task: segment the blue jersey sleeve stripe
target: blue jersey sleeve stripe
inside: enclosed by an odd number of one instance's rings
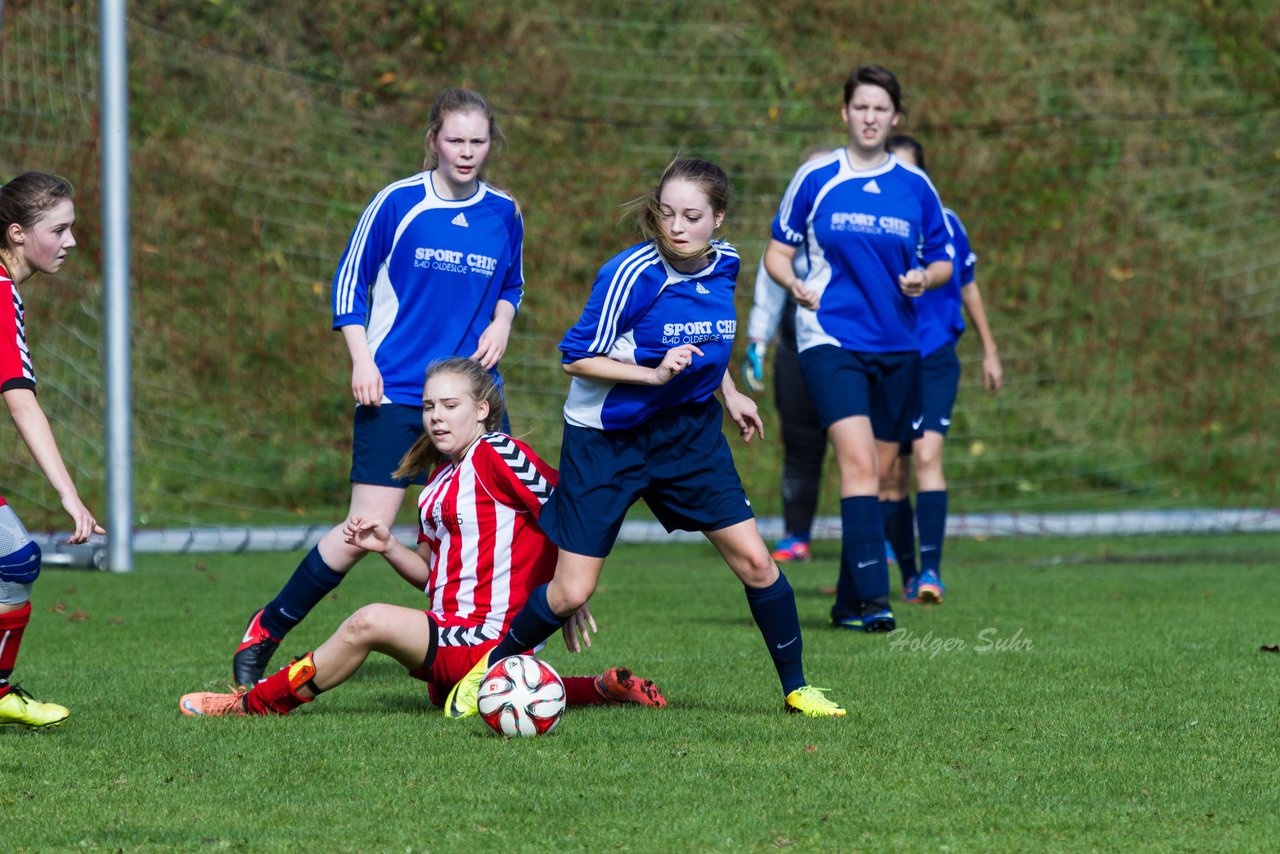
[[[641,274],[657,257],[656,247],[646,246],[624,260],[612,279],[604,301],[596,335],[589,349],[593,352],[605,353],[611,348],[617,336],[617,328],[619,320],[627,304],[635,281]]]
[[[593,352],[603,353],[608,351],[617,335],[617,324],[629,297],[634,283],[644,270],[658,260],[658,250],[651,244],[645,244],[623,260],[611,281],[602,308],[596,334],[589,348]]]
[[[360,270],[369,233],[383,204],[395,190],[421,182],[423,176],[419,175],[390,184],[377,194],[363,213],[352,236],[346,257],[343,260],[335,277],[334,310],[335,317],[352,313],[355,309],[355,302]]]
[[[806,178],[816,170],[820,168],[828,167],[839,160],[839,150],[825,156],[806,163],[800,166],[783,196],[778,215],[778,220],[782,230],[788,242],[797,245],[804,241],[805,233],[796,231],[792,226],[791,221],[796,197]]]

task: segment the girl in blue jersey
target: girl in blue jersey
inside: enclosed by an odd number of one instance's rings
[[[442,90],[433,103],[426,138],[425,171],[382,188],[361,216],[334,275],[332,299],[333,329],[341,330],[352,360],[351,389],[355,403],[351,502],[347,515],[392,525],[409,481],[392,476],[402,456],[422,432],[421,389],[428,363],[453,356],[475,359],[496,374],[523,291],[521,215],[514,198],[483,180],[483,170],[494,139],[502,140],[491,107],[479,93],[457,88]],[[341,525],[330,530],[300,563],[277,597],[253,615],[232,663],[237,684],[251,686],[258,681],[282,637],[343,579],[366,552],[345,542]]]
[[[500,644],[457,685],[446,700],[446,714],[457,718],[474,714],[479,683],[490,664],[536,646],[564,626],[567,640],[591,618],[585,607],[630,506],[642,498],[667,530],[702,530],[745,586],[747,599],[782,681],[786,710],[816,716],[843,716],[845,711],[805,681],[801,660],[802,640],[793,592],[761,539],[722,431],[722,408],[713,395],[718,391],[746,441],[763,427],[753,402],[735,388],[727,368],[737,323],[733,297],[740,259],[731,244],[713,238],[724,218],[732,188],[720,167],[702,160],[676,159],[645,201],[639,218],[645,241],[618,254],[601,268],[581,318],[560,343],[565,371],[573,378],[566,405],[558,487],[545,506],[540,524],[560,549],[553,581],[535,589]]]
[[[961,367],[956,354],[956,343],[966,327],[961,312],[962,305],[979,335],[984,353],[982,363],[984,388],[995,394],[1002,384],[1002,366],[975,277],[977,256],[971,250],[966,229],[951,209],[944,209],[953,237],[957,261],[952,278],[947,283],[922,295],[916,304],[922,361],[922,436],[903,446],[900,457],[882,476],[881,501],[886,536],[898,559],[906,602],[942,603],[945,591],[941,576],[941,559],[946,526],[948,495],[943,469],[943,449],[958,388]],[[888,141],[888,149],[899,161],[926,171],[923,146],[910,135],[895,135]],[[908,491],[913,457],[917,487],[916,506],[913,511]],[[919,525],[920,559],[918,572],[915,553],[915,528]]]
[[[769,276],[762,259],[758,268],[748,326],[749,344],[742,374],[751,391],[764,391],[763,370],[764,356],[771,341],[776,343],[773,364],[774,401],[778,412],[784,450],[780,486],[785,536],[776,543],[772,555],[777,562],[807,562],[810,557],[810,540],[821,487],[821,471],[826,445],[818,414],[805,388],[796,347],[795,322],[796,304],[790,293]],[[797,252],[793,259],[792,271],[798,279],[807,276],[807,256]],[[829,153],[830,147],[823,146],[811,149],[804,158],[807,162]]]
[[[875,65],[857,68],[846,81],[841,113],[848,130],[848,145],[800,167],[782,199],[764,259],[769,274],[791,291],[797,303],[796,332],[802,372],[835,453],[841,477],[842,560],[831,618],[836,627],[885,632],[894,628],[879,500],[880,474],[897,458],[899,443],[913,438],[920,425],[920,358],[914,301],[926,290],[949,282],[954,251],[938,194],[923,172],[898,162],[886,149],[886,142],[901,113],[901,89],[889,70]],[[806,253],[810,270],[803,281],[792,272],[792,262],[797,250]]]

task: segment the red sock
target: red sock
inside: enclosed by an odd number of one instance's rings
[[[583,706],[607,704],[609,701],[602,697],[595,687],[596,676],[572,676],[562,678],[566,691],[566,705],[571,706]]]
[[[18,610],[0,615],[0,698],[6,695],[10,692],[9,678],[14,668],[24,631],[29,622],[31,613],[31,605],[28,601]]]
[[[304,703],[311,702],[311,699],[304,699],[297,694],[297,689],[311,681],[316,673],[312,658],[312,653],[308,653],[299,659],[256,685],[245,697],[245,708],[249,715],[285,715]]]

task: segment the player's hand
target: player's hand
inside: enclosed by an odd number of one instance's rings
[[[904,295],[914,298],[921,296],[925,292],[926,270],[919,268],[913,268],[906,273],[898,277],[899,287]]]
[[[62,498],[63,507],[71,517],[75,528],[67,540],[69,544],[79,544],[87,542],[92,534],[106,534],[105,530],[97,521],[78,496],[73,494]]]
[[[726,408],[730,416],[738,426],[742,437],[748,444],[757,432],[763,439],[764,433],[764,425],[758,413],[758,407],[755,401],[735,389],[723,393]]]
[[[800,307],[816,311],[819,308],[821,296],[819,292],[806,288],[801,280],[797,279],[789,289],[794,300]]]
[[[371,359],[353,364],[351,385],[353,396],[357,403],[366,406],[376,407],[380,406],[383,396],[383,379],[375,363]]]
[[[693,344],[684,344],[671,349],[667,352],[659,366],[654,369],[654,385],[664,385],[690,365],[694,356],[703,356],[703,352]]]
[[[511,330],[511,325],[509,321],[499,318],[492,321],[479,338],[477,349],[469,358],[480,362],[484,368],[490,369],[497,365],[506,350]]]
[[[764,362],[767,345],[760,341],[751,341],[747,347],[745,360],[742,365],[742,375],[745,383],[750,390],[757,393],[764,391],[765,387],[763,382]]]
[[[1001,389],[1003,376],[1001,360],[996,352],[984,353],[983,364],[984,387],[988,392],[997,393]]]
[[[358,516],[352,516],[344,524],[342,533],[346,543],[369,552],[385,553],[390,545],[391,537],[390,529],[385,523],[368,520]]]
[[[562,627],[562,636],[569,652],[578,653],[591,646],[591,633],[599,631],[590,610],[588,604],[583,604],[569,619]]]

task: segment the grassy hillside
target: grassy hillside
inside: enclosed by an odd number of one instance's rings
[[[1010,386],[997,398],[984,397],[968,370],[948,452],[957,509],[1277,504],[1276,322],[1280,270],[1279,13],[1272,3],[1132,2],[877,2],[731,3],[530,2],[377,4],[344,0],[265,4],[162,0],[132,8],[130,18],[137,498],[142,523],[333,518],[346,500],[349,428],[346,351],[328,327],[328,278],[358,213],[377,188],[420,167],[426,111],[437,88],[462,82],[486,93],[499,109],[510,142],[490,171],[519,197],[526,216],[528,295],[506,363],[516,428],[555,459],[564,388],[554,346],[579,309],[596,266],[633,237],[619,205],[643,192],[676,151],[712,157],[729,169],[739,194],[727,235],[743,250],[742,318],[772,212],[803,150],[817,142],[839,143],[839,87],[851,66],[877,60],[898,71],[908,94],[905,129],[926,141],[934,181],[968,226]],[[42,390],[88,491],[100,500],[95,27],[94,9],[45,1],[5,3],[0,173],[37,165],[67,173],[81,190],[81,250],[62,279],[34,284],[26,295]],[[7,431],[2,450],[15,463],[5,483],[33,524],[58,524],[57,503]],[[738,456],[762,512],[776,512],[777,435]],[[967,335],[960,352],[976,368],[977,342]]]

